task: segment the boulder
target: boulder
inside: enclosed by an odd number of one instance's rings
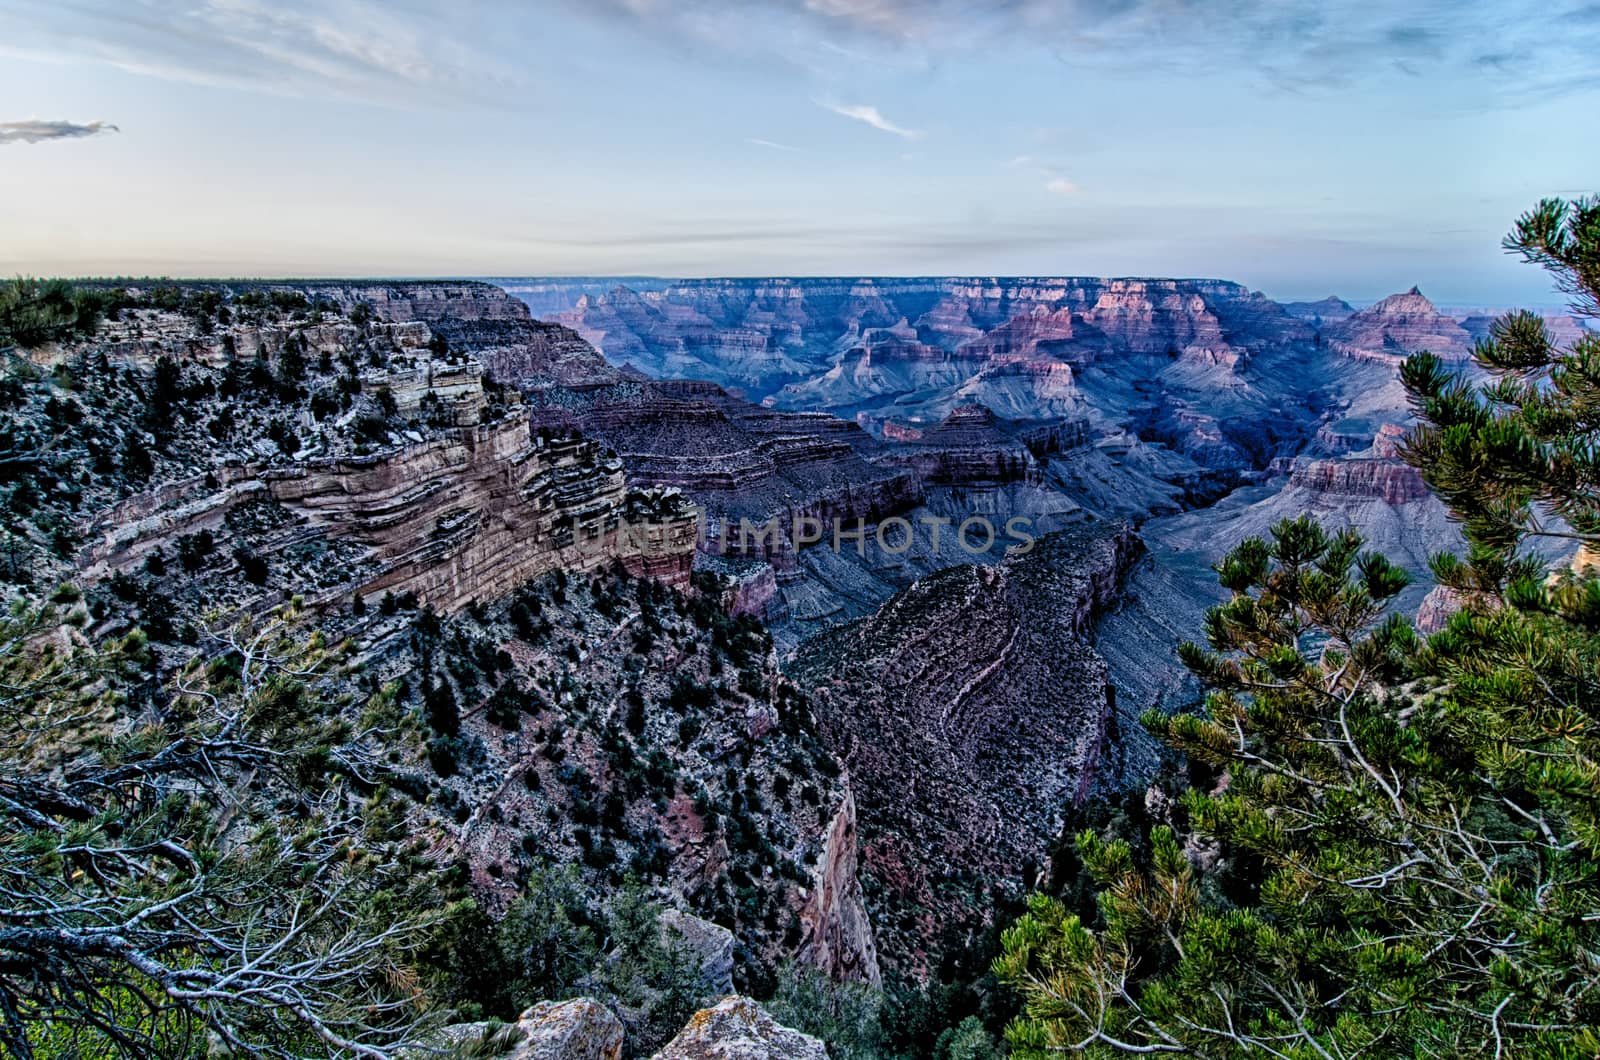
[[[780,1025],[753,1000],[740,996],[729,996],[713,1007],[697,1012],[679,1034],[654,1056],[653,1060],[828,1060],[827,1050],[821,1041],[811,1036]]]

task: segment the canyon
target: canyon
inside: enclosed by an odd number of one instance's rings
[[[10,353],[4,576],[17,593],[81,584],[91,631],[106,637],[142,628],[172,666],[215,643],[221,626],[303,607],[322,635],[348,641],[403,743],[372,747],[365,788],[407,792],[403,814],[433,859],[462,864],[485,909],[504,910],[522,881],[551,859],[576,865],[596,902],[639,873],[675,907],[734,932],[741,989],[790,957],[845,981],[927,976],[991,928],[992,910],[1042,878],[1065,815],[1094,796],[1141,790],[1161,764],[1137,716],[1189,705],[1195,690],[1173,654],[1219,594],[1210,566],[1232,545],[1302,511],[1351,527],[1419,576],[1400,606],[1436,621],[1425,575],[1428,555],[1459,542],[1454,526],[1397,449],[1410,418],[1396,366],[1424,347],[1460,362],[1489,322],[1443,314],[1416,289],[1359,309],[1335,298],[1284,306],[1226,280],[1065,278],[827,279],[820,280],[201,283],[132,292],[93,338]],[[1584,324],[1552,317],[1552,331],[1575,337]]]

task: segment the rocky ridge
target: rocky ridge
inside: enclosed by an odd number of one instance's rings
[[[869,883],[868,904],[883,950],[900,969],[924,972],[931,954],[970,943],[994,906],[968,904],[974,892],[1017,893],[1044,862],[1063,808],[1082,799],[1092,787],[1113,699],[1104,662],[1090,644],[1095,616],[1115,601],[1122,573],[1139,546],[1126,530],[1083,529],[1046,536],[1030,551],[994,567],[956,566],[918,580],[870,617],[805,642],[791,670],[799,681],[813,688],[822,734],[842,754],[862,803],[862,870]]]

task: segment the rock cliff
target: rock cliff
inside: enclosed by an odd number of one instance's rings
[[[458,1024],[446,1027],[435,1042],[421,1043],[402,1054],[409,1060],[417,1060],[449,1050],[445,1055],[468,1055],[486,1060],[621,1060],[625,1029],[616,1015],[599,1002],[587,997],[561,1002],[541,1002],[525,1010],[513,1024],[482,1023]]]
[[[798,957],[838,981],[857,981],[880,985],[882,981],[873,931],[858,875],[858,826],[854,796],[848,794],[831,821],[813,879],[812,891],[801,914],[803,935]]]
[[[1419,472],[1399,459],[1369,459],[1315,460],[1295,468],[1290,477],[1290,487],[1325,495],[1378,499],[1390,505],[1405,504],[1422,500],[1431,495]]]

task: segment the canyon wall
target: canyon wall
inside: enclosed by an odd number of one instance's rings
[[[1094,616],[1117,599],[1119,578],[1140,546],[1126,529],[1086,527],[1045,537],[1032,551],[995,566],[956,566],[925,577],[887,602],[876,614],[804,643],[792,668],[799,680],[812,686],[823,734],[845,759],[859,803],[862,872],[874,882],[867,888],[881,955],[898,971],[925,971],[944,946],[968,944],[983,928],[983,914],[964,899],[984,887],[1016,894],[1044,864],[1064,807],[1084,798],[1093,783],[1112,702],[1105,664],[1089,642]]]

